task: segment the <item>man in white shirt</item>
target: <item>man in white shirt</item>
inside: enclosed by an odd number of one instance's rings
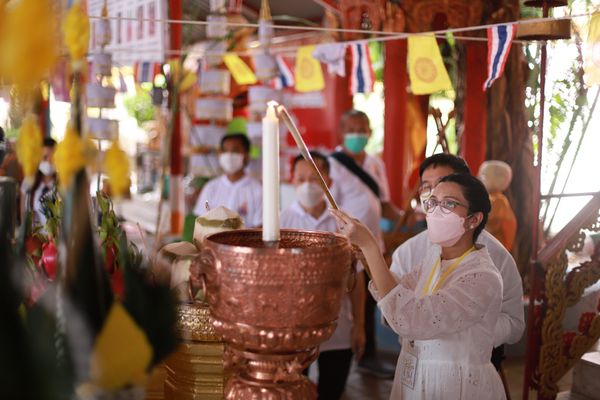
[[[245,169],[249,161],[250,143],[246,135],[239,133],[226,135],[222,138],[218,157],[219,165],[223,169],[224,174],[208,182],[203,188],[194,209],[194,214],[201,215],[205,213],[207,208],[211,209],[220,206],[226,207],[238,213],[243,219],[246,227],[252,228],[262,225],[262,189],[260,183],[246,174]]]
[[[350,369],[353,353],[359,360],[362,355],[365,340],[364,331],[364,313],[365,291],[364,273],[360,266],[357,272],[357,281],[351,293],[344,296],[337,323],[336,329],[332,337],[320,346],[320,354],[317,361],[319,370],[318,387],[318,398],[336,400],[342,396]],[[296,201],[281,213],[281,227],[286,228],[334,232],[338,231],[335,218],[329,213],[323,191],[318,182],[318,178],[313,172],[309,164],[300,155],[294,159],[292,170],[292,182],[296,189]],[[329,176],[329,164],[327,160],[322,154],[315,152],[310,152],[325,180],[331,187],[331,180]]]
[[[380,224],[382,215],[395,222],[399,217],[399,213],[390,201],[390,191],[384,164],[381,159],[367,154],[364,149],[371,134],[370,123],[368,117],[364,112],[356,110],[349,110],[341,117],[340,128],[343,138],[343,147],[338,148],[329,158],[331,167],[331,177],[335,183],[334,195],[341,209],[367,226],[372,232],[379,244],[381,251],[385,252],[384,244]],[[366,297],[365,314],[365,322],[366,342],[364,358],[359,365],[361,369],[383,378],[392,378],[394,373],[394,366],[382,363],[376,359],[375,320],[375,303],[369,293]]]
[[[525,327],[522,301],[523,291],[521,278],[513,258],[497,239],[496,239],[484,229],[476,242],[485,245],[492,260],[502,277],[503,283],[503,297],[501,311],[495,328],[494,341],[495,348],[492,355],[492,362],[499,371],[504,353],[502,345],[516,343],[521,337]],[[423,161],[419,170],[421,181],[419,192],[422,201],[430,196],[432,190],[442,178],[453,173],[470,173],[470,169],[462,158],[453,155],[440,153],[432,156]],[[395,250],[392,259],[391,271],[400,276],[405,275],[421,263],[429,247],[433,246],[429,240],[426,231],[424,231],[404,243]]]

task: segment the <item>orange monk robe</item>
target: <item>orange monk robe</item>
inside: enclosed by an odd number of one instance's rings
[[[516,218],[511,206],[506,196],[500,192],[496,192],[489,195],[492,207],[491,211],[488,217],[488,221],[486,225],[486,230],[502,243],[507,250],[511,251],[513,246],[517,227]]]

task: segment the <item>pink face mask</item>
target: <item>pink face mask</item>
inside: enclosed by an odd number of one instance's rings
[[[464,226],[465,218],[460,217],[452,211],[445,215],[438,205],[431,213],[426,214],[427,228],[428,236],[431,242],[435,244],[438,244],[443,247],[454,246],[458,241],[466,231]]]

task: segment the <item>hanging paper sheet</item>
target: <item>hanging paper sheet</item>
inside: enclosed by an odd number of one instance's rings
[[[322,44],[316,46],[313,52],[313,57],[327,65],[329,74],[336,74],[341,77],[345,77],[346,75],[345,57],[347,45],[342,43],[328,43]]]

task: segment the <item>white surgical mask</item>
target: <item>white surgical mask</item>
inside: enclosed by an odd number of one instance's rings
[[[319,204],[324,198],[324,192],[322,188],[317,184],[308,181],[301,184],[296,187],[296,195],[297,199],[301,205],[305,208],[312,208]]]
[[[244,164],[244,155],[239,153],[231,152],[223,152],[225,153],[220,153],[218,158],[219,164],[226,174],[232,174],[239,171],[243,168]]]
[[[440,206],[438,206],[430,213],[426,214],[427,228],[428,236],[431,242],[439,245],[443,247],[450,247],[457,243],[458,241],[466,231],[464,225],[465,219],[452,212],[445,214],[440,210]]]
[[[54,174],[55,172],[55,167],[49,161],[45,160],[41,161],[38,167],[38,168],[42,174],[46,176],[50,176]]]

